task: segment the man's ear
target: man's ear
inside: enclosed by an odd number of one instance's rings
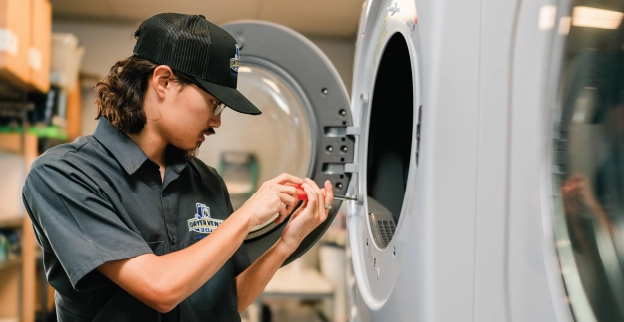
[[[156,93],[160,99],[164,99],[167,92],[171,89],[173,84],[172,80],[174,76],[173,72],[169,66],[163,65],[159,65],[161,66],[156,67],[152,75],[151,80],[152,80],[151,85]]]

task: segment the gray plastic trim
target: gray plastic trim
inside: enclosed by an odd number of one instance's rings
[[[351,173],[346,171],[346,164],[354,163],[355,136],[347,133],[349,127],[353,126],[348,94],[337,71],[321,50],[305,37],[285,27],[271,23],[259,21],[238,21],[221,26],[241,43],[241,60],[243,64],[258,65],[273,71],[289,83],[300,96],[308,117],[315,124],[310,124],[312,131],[312,159],[308,174],[320,187],[327,179],[333,184],[336,194],[345,194],[351,178]],[[255,234],[245,241],[250,260],[252,263],[277,242],[285,226],[285,222],[279,225],[271,225],[260,234]],[[301,256],[317,242],[331,224],[340,207],[341,201],[335,200],[326,221],[305,238],[298,249],[286,261],[284,265]]]

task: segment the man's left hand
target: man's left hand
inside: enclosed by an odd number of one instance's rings
[[[308,234],[326,220],[329,212],[325,205],[331,206],[334,198],[333,188],[330,182],[326,181],[324,185],[324,189],[320,189],[315,182],[309,179],[305,179],[301,187],[305,191],[308,196],[308,201],[305,201],[292,215],[286,227],[282,233],[281,239],[284,244],[291,252],[294,251]]]

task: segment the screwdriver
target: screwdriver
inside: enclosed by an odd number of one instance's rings
[[[302,186],[296,186],[298,198],[299,200],[303,200],[307,201],[308,199],[308,197],[306,193],[301,187]],[[346,201],[347,200],[357,200],[357,198],[347,196],[339,195],[334,195],[334,199]]]

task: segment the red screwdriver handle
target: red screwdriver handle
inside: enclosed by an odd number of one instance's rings
[[[308,200],[308,196],[306,192],[302,189],[300,185],[297,185],[296,188],[298,199],[299,200],[307,201]]]
[[[304,190],[302,189],[301,185],[297,185],[295,186],[298,198],[298,200],[304,201],[308,201],[308,196]],[[340,195],[334,195],[334,199],[341,200],[357,200],[357,199],[353,197],[349,197]]]

